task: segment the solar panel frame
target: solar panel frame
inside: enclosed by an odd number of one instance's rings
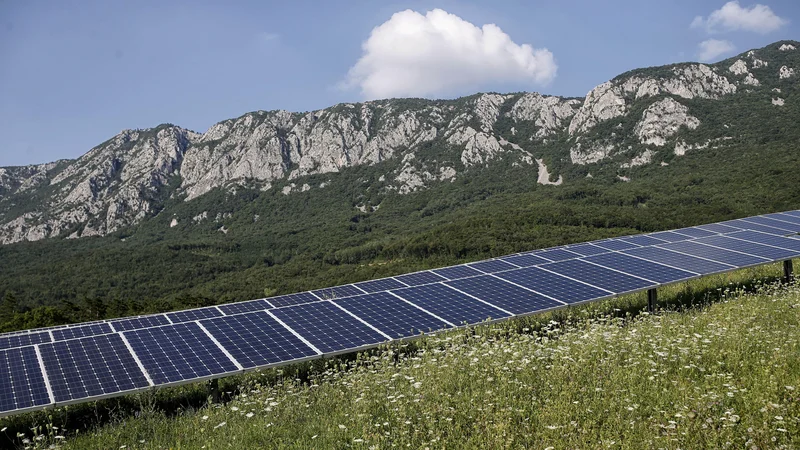
[[[166,325],[173,323],[163,314],[159,314],[157,315],[145,316],[126,319],[113,320],[108,323],[118,332],[140,329]]]
[[[173,324],[188,322],[191,322],[203,319],[215,317],[219,317],[225,315],[216,306],[207,307],[190,309],[167,313],[165,314]]]
[[[672,231],[689,236],[693,238],[699,238],[713,236],[719,233],[717,233],[697,227],[687,227],[678,229]]]
[[[15,335],[0,337],[0,350],[7,349],[16,348],[38,344],[52,342],[50,332],[46,331],[41,332]]]
[[[729,233],[739,231],[741,231],[741,228],[725,225],[718,223],[711,224],[706,224],[697,226],[696,228],[700,228],[720,234]]]
[[[582,256],[591,256],[596,254],[600,254],[609,252],[609,250],[597,246],[589,242],[590,243],[574,244],[570,245],[565,248],[574,253],[576,253]]]
[[[39,356],[35,346],[25,346],[0,350],[0,417],[39,409],[53,404],[46,378],[41,366]]]
[[[104,334],[114,333],[114,331],[108,323],[101,323],[97,324],[94,324],[64,328],[51,331],[53,340],[58,341]]]
[[[793,223],[793,224],[800,225],[800,217],[789,215],[785,213],[773,213],[769,214],[766,214],[762,216],[768,218],[776,220]]]
[[[295,305],[315,302],[321,300],[320,298],[310,292],[298,292],[300,293],[295,293],[272,297],[265,299],[267,301],[276,308]]]
[[[695,242],[681,242],[661,245],[661,247],[687,254],[700,257],[719,262],[725,261],[725,264],[735,265],[738,268],[744,268],[759,265],[770,262],[768,259],[711,246],[705,245]]]
[[[627,242],[621,239],[605,239],[607,240],[596,241],[592,241],[592,244],[611,251],[620,251],[629,249],[639,247],[639,245],[632,242]]]
[[[640,246],[649,246],[657,244],[666,242],[666,241],[649,236],[643,235],[633,235],[631,236],[625,236],[618,238],[621,240],[629,241],[636,244]]]
[[[436,274],[448,280],[463,278],[480,275],[483,273],[464,264],[463,264],[454,266],[441,268],[432,270]]]
[[[544,269],[543,266],[520,269],[503,273],[496,275],[504,280],[515,284],[552,299],[572,305],[578,304],[597,299],[613,296],[614,293],[582,281]]]
[[[394,278],[409,286],[416,286],[438,282],[445,281],[445,278],[431,271],[422,271],[418,272],[396,276]]]
[[[784,230],[749,222],[743,221],[740,219],[724,222],[720,224],[732,226],[735,226],[743,230],[748,230],[759,231],[764,232],[770,234],[784,236],[790,232]]]
[[[700,276],[700,274],[649,261],[639,258],[621,253],[607,253],[609,254],[595,255],[584,260],[606,267],[613,267],[621,272],[651,280],[657,282],[661,285],[684,281],[695,278]]]
[[[764,233],[756,231],[745,230],[740,232],[729,234],[728,236],[737,239],[741,239],[749,242],[753,242],[765,245],[775,246],[781,248],[788,248],[792,250],[800,250],[800,242],[791,238]]]
[[[670,231],[664,231],[660,232],[651,233],[644,236],[651,237],[662,240],[668,242],[678,242],[686,240],[691,239],[691,237],[686,235],[681,234]]]
[[[578,258],[583,255],[567,250],[563,248],[556,248],[551,250],[545,250],[537,252],[536,256],[555,262],[565,260]]]
[[[443,330],[456,326],[426,311],[420,307],[388,292],[375,293],[335,300],[333,302],[381,331],[393,339],[400,339]]]
[[[563,276],[569,277],[578,281],[586,283],[617,295],[622,295],[626,293],[639,291],[650,288],[657,287],[658,283],[638,277],[620,272],[609,268],[581,260],[567,260],[540,266],[541,269],[551,271]]]
[[[788,222],[781,221],[761,216],[755,216],[742,219],[743,221],[771,227],[782,230],[785,230],[786,234],[792,233],[796,233],[800,232],[800,225]]]
[[[366,292],[351,284],[344,285],[328,287],[311,291],[311,293],[324,300],[328,300],[365,294]]]
[[[789,211],[785,211],[781,213],[784,214],[791,215],[796,217],[800,217],[800,210],[793,210]]]
[[[233,315],[265,310],[274,307],[265,299],[258,299],[254,300],[224,304],[218,306],[221,311],[226,315]]]
[[[735,266],[725,264],[681,253],[671,251],[660,247],[652,246],[628,250],[621,253],[627,255],[636,257],[653,262],[675,267],[681,267],[685,270],[697,273],[700,275],[708,275],[716,273],[721,273],[736,269]]]
[[[566,305],[565,303],[532,291],[526,288],[507,281],[495,275],[484,275],[482,276],[450,281],[444,284],[470,296],[481,300],[495,307],[516,315],[525,315],[559,308]]]
[[[534,254],[520,254],[502,258],[502,259],[521,268],[522,267],[530,267],[550,263],[550,261],[546,259],[539,257]]]
[[[512,269],[519,268],[519,266],[501,259],[492,259],[494,260],[489,260],[472,263],[467,264],[467,265],[484,273],[494,273]]]
[[[405,284],[393,278],[383,278],[381,279],[364,281],[354,284],[367,293],[371,293],[391,290],[392,289],[407,287]]]
[[[478,323],[512,317],[513,313],[501,309],[442,283],[431,284],[395,290],[392,293],[458,326]]]
[[[800,251],[774,247],[723,236],[713,236],[707,238],[699,239],[695,242],[705,245],[710,245],[715,247],[739,252],[754,256],[776,261],[800,257]]]

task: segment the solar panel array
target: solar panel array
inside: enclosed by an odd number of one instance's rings
[[[800,257],[800,229],[800,210],[660,232],[615,238],[515,254],[472,263],[276,297],[168,313],[0,334],[0,416],[48,407],[88,401],[160,387],[208,379],[371,347],[379,344],[461,326],[527,315],[643,290],[711,274]]]

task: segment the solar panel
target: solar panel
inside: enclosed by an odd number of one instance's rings
[[[316,296],[327,300],[358,295],[364,294],[365,292],[352,285],[344,285],[340,286],[329,287],[313,291],[311,292],[316,295]]]
[[[414,286],[432,283],[441,281],[445,280],[445,278],[434,273],[429,271],[424,271],[393,277],[400,281],[409,286]]]
[[[3,337],[0,337],[0,349],[12,348],[44,343],[51,342],[50,334],[47,332],[40,332],[36,333],[21,334]]]
[[[480,275],[481,272],[465,265],[459,265],[457,266],[447,267],[433,270],[433,272],[449,280],[468,277],[471,276]]]
[[[796,251],[800,251],[800,243],[796,240],[784,237],[767,234],[754,231],[744,231],[727,235],[737,239],[742,239],[748,241],[792,250]]]
[[[215,307],[207,307],[205,308],[190,309],[176,312],[167,313],[166,316],[174,323],[178,323],[194,321],[207,318],[218,317],[223,315],[219,309]]]
[[[693,242],[682,242],[661,245],[663,247],[672,250],[721,262],[739,267],[745,267],[766,262],[766,259],[704,245]]]
[[[774,213],[772,214],[767,214],[762,217],[764,217],[785,222],[789,222],[795,224],[800,225],[800,217],[790,215],[783,213]]]
[[[375,280],[361,282],[356,284],[359,288],[365,292],[370,293],[384,291],[399,288],[406,287],[406,285],[392,278],[384,278]]]
[[[706,224],[695,227],[702,229],[710,231],[716,233],[729,233],[738,231],[742,230],[740,228],[726,225],[718,224]]]
[[[631,249],[622,253],[628,254],[654,262],[674,267],[678,267],[703,275],[731,270],[734,266],[703,259],[671,251],[663,248],[655,247],[643,247],[645,248]]]
[[[112,333],[113,331],[108,323],[99,323],[89,325],[72,327],[54,330],[52,332],[53,339],[57,341],[103,334]]]
[[[492,275],[484,275],[484,276],[451,281],[445,284],[514,314],[525,314],[559,307],[565,305],[563,303],[507,282]]]
[[[518,266],[508,262],[499,259],[497,260],[491,260],[467,264],[471,267],[481,271],[485,273],[492,273],[518,268]]]
[[[580,254],[566,250],[562,249],[555,249],[551,250],[547,250],[536,253],[536,256],[547,259],[551,261],[558,261],[576,258],[581,256]]]
[[[638,247],[639,245],[633,243],[618,239],[606,239],[608,240],[597,241],[593,241],[592,244],[603,248],[608,250],[615,251],[619,251]]]
[[[598,255],[586,258],[586,260],[607,267],[611,267],[622,272],[654,281],[660,283],[669,283],[689,279],[697,275],[696,273],[686,271],[647,261],[619,253],[608,253],[610,254]]]
[[[549,260],[542,258],[532,254],[521,254],[503,258],[503,260],[513,264],[519,267],[528,267],[542,264],[551,262]]]
[[[597,254],[607,253],[609,251],[601,247],[596,246],[590,243],[581,244],[571,245],[566,248],[573,253],[576,253],[582,256],[589,256]]]
[[[151,327],[165,325],[169,324],[170,322],[165,315],[155,315],[151,316],[147,316],[135,318],[111,321],[110,323],[116,331],[125,331]]]
[[[0,413],[28,409],[47,405],[52,403],[50,399],[34,346],[28,346],[20,348],[9,349],[0,351]]]
[[[654,238],[668,242],[677,242],[686,240],[691,238],[685,235],[676,233],[669,231],[665,231],[663,232],[658,232],[645,235],[646,236]]]
[[[689,236],[693,238],[699,238],[711,236],[718,234],[718,233],[710,231],[697,227],[687,227],[689,228],[684,228],[673,230],[674,232],[682,234]]]
[[[145,369],[155,384],[166,384],[205,378],[210,376],[241,371],[202,329],[196,322],[188,322],[161,327],[143,329],[125,332],[124,335]]]
[[[791,211],[785,211],[781,214],[784,214],[791,215],[796,217],[800,217],[800,210],[795,210]]]
[[[101,396],[150,387],[149,382],[138,366],[119,334],[102,335],[64,341],[59,341],[49,344],[42,344],[39,348],[55,401],[58,403]]]
[[[452,325],[423,311],[419,308],[404,301],[387,292],[381,292],[337,300],[334,302],[385,333],[394,339],[407,337],[435,331],[451,327]]]
[[[638,278],[580,260],[568,260],[540,266],[540,268],[552,271],[558,274],[573,278],[614,293],[617,294],[639,290],[656,286],[657,284],[650,281]]]
[[[746,222],[741,220],[731,220],[733,221],[723,222],[724,225],[734,226],[739,228],[743,230],[747,230],[758,231],[775,235],[783,236],[789,233],[785,230],[779,229],[750,222]]]
[[[219,306],[219,308],[224,314],[229,315],[238,314],[269,309],[271,306],[263,299],[259,299],[255,300],[225,304]]]
[[[654,238],[650,236],[640,235],[635,235],[631,236],[624,236],[618,239],[631,242],[640,246],[649,246],[657,244],[667,242],[660,239]]]
[[[308,292],[302,292],[275,297],[265,299],[275,307],[291,306],[292,305],[301,304],[319,301],[320,299],[314,295]]]
[[[227,351],[245,368],[252,368],[301,359],[319,354],[289,330],[273,318],[265,311],[250,313],[205,320],[201,323]]]
[[[609,296],[612,292],[549,272],[540,268],[532,267],[498,274],[499,277],[554,299],[570,304],[578,303]]]
[[[800,256],[800,252],[794,250],[772,247],[723,236],[714,236],[707,238],[700,239],[696,242],[703,244],[711,245],[725,249],[744,253],[772,260],[780,260],[789,259]]]
[[[509,318],[510,314],[458,291],[443,284],[432,284],[392,291],[397,295],[456,325],[471,324],[482,322],[488,319]]]
[[[754,217],[750,217],[741,220],[748,222],[771,227],[778,229],[785,230],[787,234],[800,232],[800,225],[792,223],[776,220],[761,216],[756,216]]]
[[[348,349],[354,349],[365,346],[377,344],[389,340],[385,336],[358,320],[329,301],[320,302],[275,309],[271,311],[276,317],[324,353],[335,352]]]

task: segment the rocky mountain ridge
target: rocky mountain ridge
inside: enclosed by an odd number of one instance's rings
[[[73,161],[62,161],[34,166],[0,168],[0,244],[59,236],[73,238],[108,234],[161,213],[167,198],[192,201],[216,189],[282,189],[283,194],[324,187],[324,183],[310,184],[303,181],[309,176],[335,173],[351,167],[384,164],[384,192],[404,195],[461,177],[502,160],[530,168],[540,185],[568,184],[579,172],[570,168],[601,164],[617,167],[619,179],[629,179],[632,168],[657,162],[666,166],[669,159],[693,151],[752,138],[751,119],[739,118],[747,107],[760,118],[773,114],[798,114],[796,69],[800,69],[799,42],[783,41],[713,64],[686,63],[631,71],[592,89],[585,98],[567,98],[530,93],[499,94],[485,93],[453,100],[396,99],[337,105],[313,112],[257,111],[215,124],[202,134],[168,124],[145,130],[126,130]]]

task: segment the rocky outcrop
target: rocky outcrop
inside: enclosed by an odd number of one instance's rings
[[[688,114],[688,107],[681,104],[672,98],[668,97],[649,106],[644,112],[641,119],[636,125],[634,131],[640,142],[645,145],[664,146],[669,138],[675,135],[678,131],[680,127],[684,126],[690,129],[695,129],[700,125],[700,121],[695,117]]]
[[[779,78],[782,79],[786,79],[791,77],[794,76],[794,69],[786,66],[782,66],[779,71]]]

